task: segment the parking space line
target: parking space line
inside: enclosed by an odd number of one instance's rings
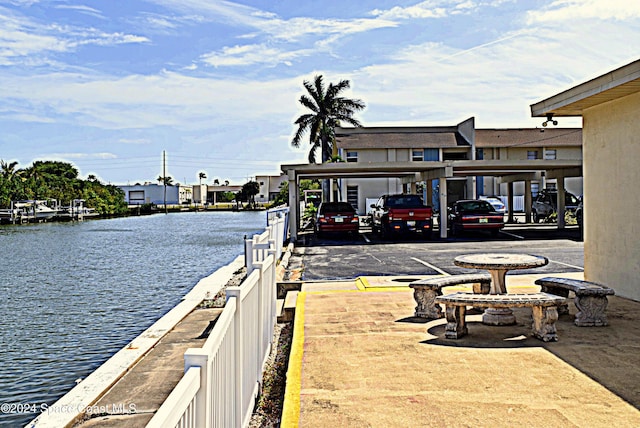
[[[580,270],[584,271],[584,267],[577,266],[561,262],[552,260],[549,260],[549,262],[550,262],[562,265]]]
[[[411,259],[412,259],[446,276],[450,276],[451,274],[448,273],[431,264],[427,262],[414,257],[411,257]]]
[[[524,240],[525,238],[522,236],[518,235],[508,232],[504,231],[506,230],[502,230],[499,232],[510,236],[511,236],[515,238]]]

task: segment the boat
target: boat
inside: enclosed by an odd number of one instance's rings
[[[58,213],[58,209],[55,200],[22,200],[14,203],[14,209],[18,210],[19,217],[24,221],[30,221],[41,222],[49,220],[55,217]]]

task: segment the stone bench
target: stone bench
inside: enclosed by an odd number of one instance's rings
[[[442,295],[441,288],[449,286],[455,286],[465,284],[473,284],[473,292],[477,294],[488,294],[490,290],[491,277],[489,274],[480,273],[476,274],[469,274],[442,276],[414,281],[408,285],[414,289],[414,299],[417,304],[415,308],[414,316],[422,318],[437,319],[443,316],[440,306],[436,304],[435,300],[437,296]]]
[[[542,286],[540,291],[565,297],[569,297],[569,291],[573,291],[575,295],[574,303],[578,311],[575,316],[575,325],[580,326],[605,326],[608,324],[605,312],[608,302],[607,295],[613,295],[615,294],[613,289],[604,285],[592,282],[574,279],[555,277],[546,277],[535,280],[535,284]],[[566,304],[558,308],[559,314],[569,313],[568,308]]]
[[[531,307],[533,316],[532,329],[533,336],[546,342],[558,340],[555,323],[558,318],[557,307],[565,302],[564,297],[546,293],[522,294],[475,294],[458,292],[453,294],[443,295],[436,298],[436,302],[444,304],[447,323],[445,329],[445,337],[451,339],[457,339],[466,335],[468,331],[465,319],[467,306],[491,308]]]

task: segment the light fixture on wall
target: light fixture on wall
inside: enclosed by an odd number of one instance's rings
[[[553,120],[553,113],[548,113],[546,114],[547,120],[542,123],[542,126],[545,128],[550,121],[553,125],[555,125],[559,124],[557,120]]]

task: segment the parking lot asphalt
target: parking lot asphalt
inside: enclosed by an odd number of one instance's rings
[[[428,239],[418,236],[401,236],[393,240],[383,240],[368,229],[361,227],[361,233],[356,237],[326,234],[320,239],[312,233],[302,233],[296,246],[298,255],[304,255],[307,262],[301,278],[307,280],[327,280],[371,276],[425,275],[466,273],[470,270],[455,266],[452,261],[457,255],[469,253],[486,252],[513,252],[543,255],[551,261],[546,267],[531,270],[521,270],[510,274],[582,272],[584,263],[584,247],[579,231],[576,227],[559,230],[553,225],[528,225],[516,224],[509,225],[496,237],[480,232],[466,234],[460,237],[441,239],[436,232]]]

